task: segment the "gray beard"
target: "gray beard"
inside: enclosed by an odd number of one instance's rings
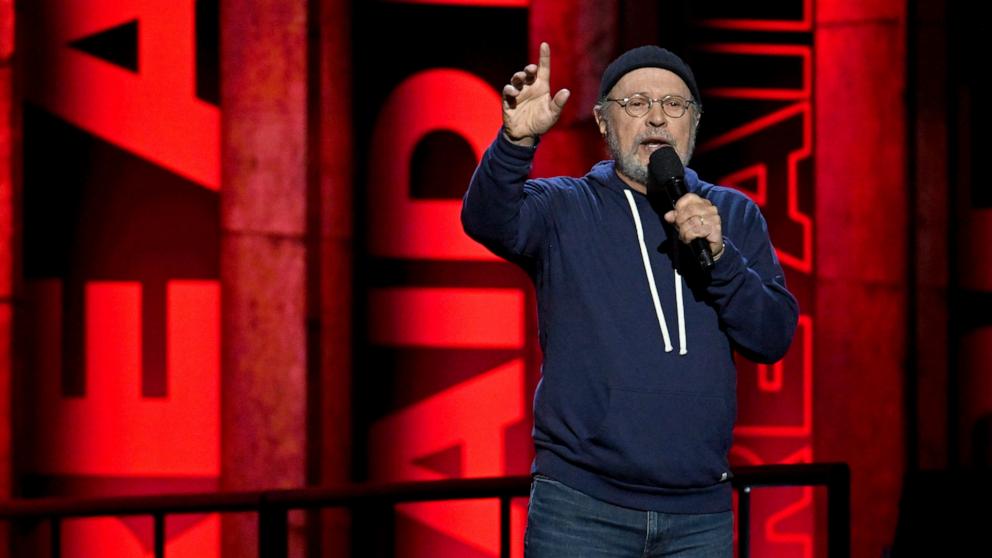
[[[646,188],[649,180],[649,174],[647,166],[640,163],[636,155],[637,143],[634,148],[635,153],[622,153],[619,141],[608,122],[610,121],[606,121],[606,141],[612,157],[614,159],[617,170],[630,179]],[[695,139],[695,127],[690,132],[688,140],[689,142],[689,148],[687,160],[683,161],[683,165],[687,165],[694,149]]]
[[[635,155],[622,153],[619,141],[611,127],[607,123],[607,129],[606,138],[608,147],[617,169],[625,176],[637,183],[643,186],[647,186],[649,176],[647,166],[640,163]]]

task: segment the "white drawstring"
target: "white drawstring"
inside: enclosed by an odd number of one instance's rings
[[[670,352],[673,350],[668,329],[658,294],[644,238],[642,226],[633,196],[630,190],[625,189],[624,192],[628,200],[634,220],[642,257],[651,295],[663,337],[665,346],[665,351]],[[683,320],[680,320],[680,325],[683,330],[684,328]],[[684,331],[680,330],[680,335],[684,335]],[[681,300],[678,307],[681,309]]]
[[[680,348],[679,354],[683,355],[687,354],[685,323],[684,308],[682,288],[683,280],[677,269],[674,269],[674,277],[676,290],[677,310],[677,314]]]

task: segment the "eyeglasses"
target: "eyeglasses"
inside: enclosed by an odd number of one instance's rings
[[[679,118],[683,116],[691,105],[699,105],[696,101],[686,99],[680,96],[674,95],[668,95],[658,99],[652,99],[644,95],[636,94],[631,96],[620,99],[613,99],[607,98],[606,101],[615,102],[624,108],[625,112],[632,117],[641,117],[648,113],[653,107],[654,103],[660,103],[662,109],[666,115],[672,118]]]

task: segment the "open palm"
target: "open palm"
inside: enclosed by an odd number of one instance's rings
[[[505,132],[512,140],[520,140],[526,138],[535,138],[547,132],[557,121],[570,94],[567,89],[561,89],[552,98],[550,84],[550,46],[546,43],[541,43],[540,48],[539,61],[537,65],[531,64],[513,75],[509,84],[504,85],[503,92],[502,112]]]

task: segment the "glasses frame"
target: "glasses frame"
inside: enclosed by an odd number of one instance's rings
[[[635,94],[628,97],[615,99],[611,98],[604,99],[609,102],[615,102],[622,107],[627,114],[635,119],[646,115],[651,112],[655,103],[659,102],[665,115],[673,118],[680,118],[686,114],[691,106],[695,105],[700,113],[701,111],[700,105],[697,101],[685,98],[679,95],[672,94],[656,99],[647,96],[642,94]],[[636,98],[644,99],[647,103],[647,110],[642,114],[633,114],[628,107],[631,100]],[[682,109],[680,114],[674,115],[669,112],[666,102],[673,99],[680,99]]]

